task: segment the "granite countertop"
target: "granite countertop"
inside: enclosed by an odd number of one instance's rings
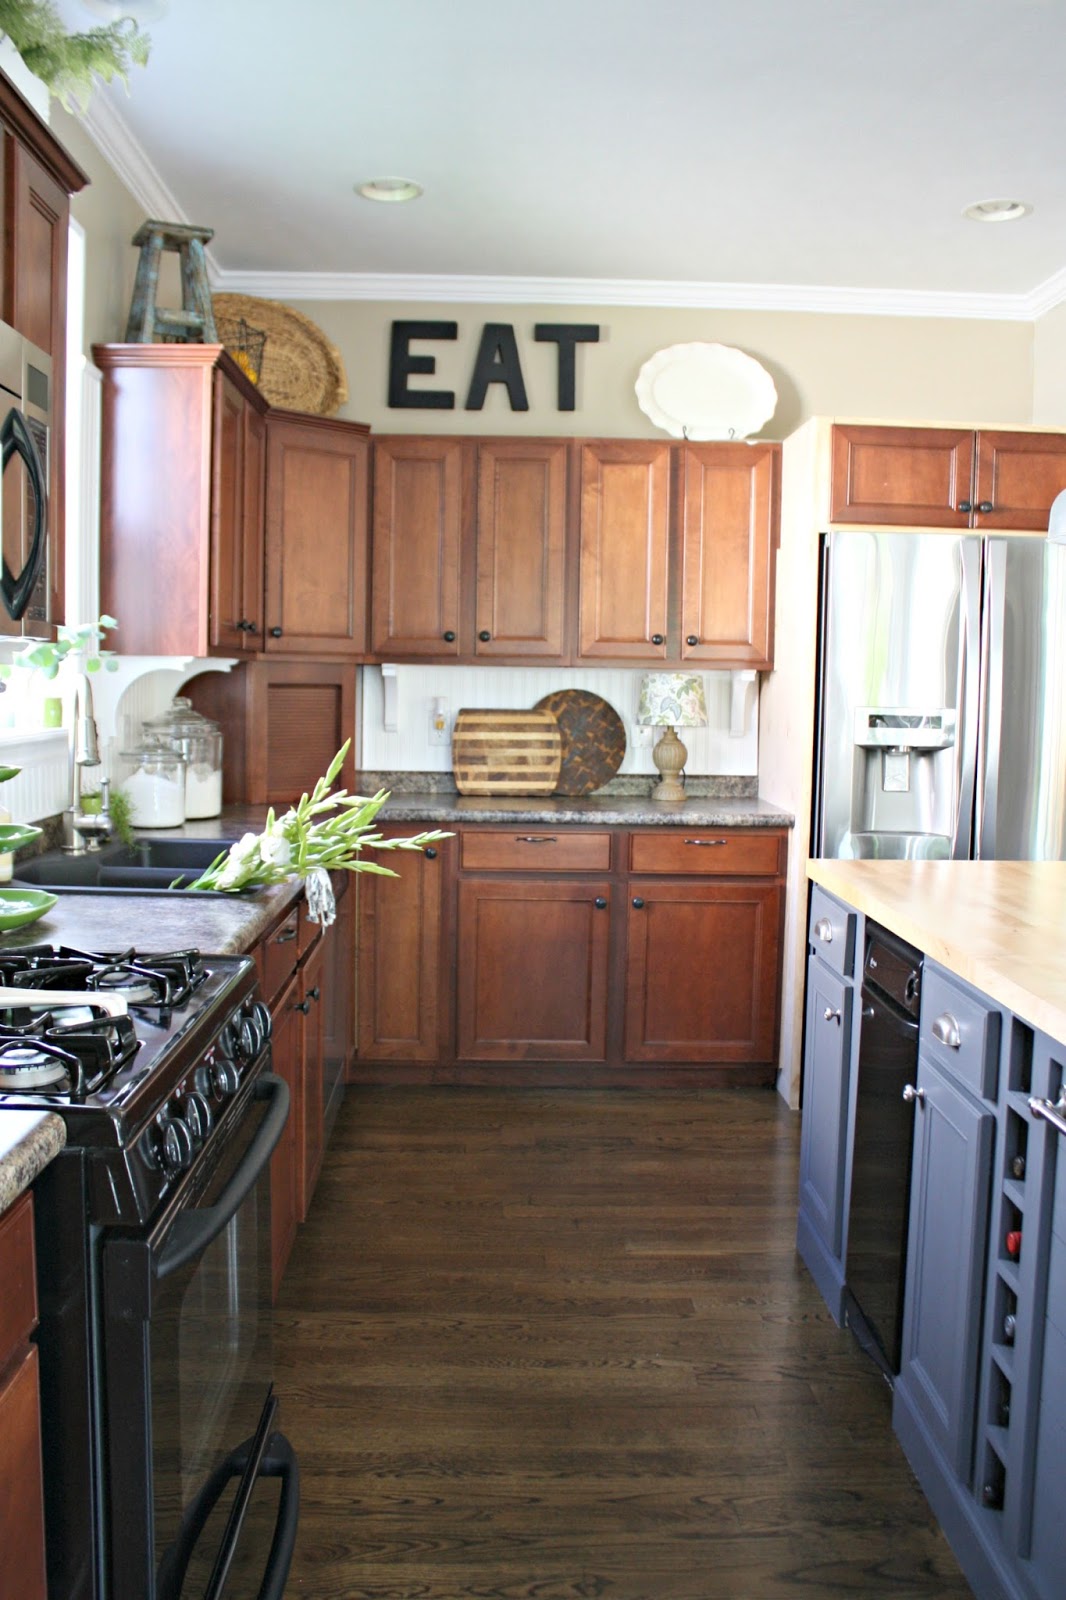
[[[813,860],[808,863],[808,876],[841,900],[885,926],[1027,1022],[1061,1041],[1066,1041],[1066,966],[1062,953],[1066,943],[1066,862],[962,861],[866,861]]]
[[[66,1132],[62,1119],[53,1113],[45,1112],[6,1110],[0,1120],[0,1213],[7,1209],[30,1184],[62,1148],[65,1142]]]

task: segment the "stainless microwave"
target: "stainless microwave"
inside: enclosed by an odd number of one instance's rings
[[[21,632],[10,624],[25,623],[47,622],[49,593],[48,552],[48,491],[53,393],[52,358],[6,324],[0,324],[0,448],[2,452],[2,479],[0,483],[0,544],[2,551],[0,633]]]

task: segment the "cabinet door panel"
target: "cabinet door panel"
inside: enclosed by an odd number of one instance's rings
[[[925,1098],[915,1106],[916,1125],[911,1192],[901,1370],[898,1382],[958,1477],[967,1483],[971,1477],[983,1266],[987,1232],[989,1177],[994,1117],[953,1084],[932,1061],[921,1058],[917,1083]]]
[[[262,646],[263,634],[265,480],[267,440],[265,416],[248,404],[244,412],[242,485],[243,493],[241,543],[243,555],[241,578],[241,616],[251,624],[245,638],[257,649]]]
[[[780,446],[716,445],[686,448],[683,453],[684,505],[681,653],[688,662],[714,664],[718,662],[764,668],[772,665],[774,549],[778,512]]]
[[[1048,1263],[1048,1286],[1036,1431],[1030,1558],[1033,1586],[1041,1600],[1059,1600],[1066,1568],[1066,1525],[1062,1505],[1063,1484],[1066,1479],[1066,1402],[1062,1379],[1066,1366],[1066,1233],[1051,1233]],[[1060,1139],[1056,1185],[1059,1195],[1066,1196],[1066,1145]]]
[[[568,446],[563,442],[499,442],[478,446],[477,585],[474,652],[479,657],[511,655],[559,658],[563,655]]]
[[[832,484],[830,521],[905,527],[922,526],[965,528],[970,524],[974,436],[971,430],[848,426],[836,425],[832,431]]]
[[[244,532],[245,400],[223,374],[216,371],[213,379],[211,553],[211,608],[210,637],[213,646],[242,650],[249,646],[249,634],[239,625],[248,619],[244,613],[245,575],[243,537]]]
[[[777,1033],[777,980],[782,894],[778,885],[712,884],[630,885],[639,890],[628,910],[625,1047],[626,1060],[647,1062],[734,1063],[772,1061]]]
[[[464,880],[459,891],[458,946],[462,954],[458,975],[458,1057],[462,1060],[541,1060],[598,1061],[605,1060],[607,975],[610,917],[608,887],[602,884],[538,883],[516,879],[486,883]]]
[[[977,434],[977,458],[974,526],[988,533],[1015,530],[1046,531],[1051,502],[1066,486],[1066,438],[1061,434],[1020,433],[982,431]],[[986,504],[993,508],[987,513],[977,509]]]
[[[808,973],[800,1176],[801,1205],[833,1256],[840,1261],[843,1254],[844,1190],[852,1021],[853,989],[812,956],[808,962]]]
[[[459,600],[462,475],[462,440],[397,439],[376,441],[374,453],[373,595],[372,646],[374,654],[454,657],[460,653],[460,607]]]
[[[0,1545],[4,1600],[45,1600],[46,1591],[42,1461],[39,1403],[38,1351],[33,1345],[22,1356],[7,1382],[0,1385],[0,1435],[4,1442],[4,1469],[0,1500]]]
[[[321,940],[308,957],[300,973],[301,1038],[301,1098],[299,1166],[300,1220],[306,1219],[321,1166],[324,1146],[324,1084],[326,1008],[323,1002],[324,964],[324,945]]]
[[[670,446],[652,443],[602,441],[583,446],[581,461],[580,574],[580,655],[585,658],[662,659],[667,655],[668,613],[668,541]],[[653,636],[663,641],[653,645]]]
[[[265,649],[285,653],[362,655],[366,644],[366,607],[368,468],[368,445],[364,433],[315,418],[298,419],[289,414],[267,417],[267,505],[265,551]]]
[[[441,857],[399,853],[388,862],[399,875],[394,879],[365,874],[359,880],[358,935],[359,960],[357,1033],[359,1057],[369,1060],[436,1061],[440,1041],[442,876]],[[405,837],[416,828],[382,828],[385,837]]]
[[[286,1080],[290,1094],[290,1113],[280,1139],[270,1160],[272,1291],[275,1301],[295,1237],[300,1213],[300,1174],[299,1151],[301,1135],[301,1015],[296,1009],[298,989],[294,978],[272,1009],[272,1070]]]

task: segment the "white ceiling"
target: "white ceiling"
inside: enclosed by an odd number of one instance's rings
[[[169,14],[151,26],[152,59],[122,88],[102,92],[89,126],[126,127],[187,218],[215,227],[214,257],[230,287],[250,273],[594,280],[601,298],[619,280],[645,280],[647,297],[670,299],[671,286],[752,285],[747,303],[773,303],[776,286],[897,294],[1060,298],[1066,295],[1066,3],[1054,0],[525,0],[169,0]],[[353,196],[353,183],[384,174],[415,178],[426,192],[411,205],[373,205]],[[963,206],[990,197],[1028,200],[1034,214],[1015,224],[980,225],[962,219]],[[62,0],[67,21],[89,22],[77,0]]]

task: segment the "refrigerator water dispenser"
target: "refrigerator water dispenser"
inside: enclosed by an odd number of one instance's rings
[[[953,751],[957,716],[953,708],[861,707],[855,711],[854,740],[856,754],[850,828],[844,840],[844,853],[857,856],[900,858],[948,856],[950,848],[954,795]]]

